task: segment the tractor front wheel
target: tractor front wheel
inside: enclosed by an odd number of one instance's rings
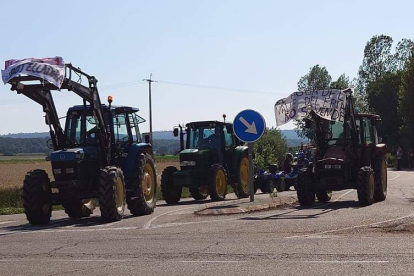
[[[270,194],[274,192],[275,186],[275,185],[272,179],[268,179],[264,184],[261,189],[262,193],[265,193]]]
[[[123,173],[121,169],[116,167],[109,166],[101,170],[98,194],[101,215],[104,220],[109,222],[118,221],[122,219],[124,214],[126,199],[125,183]]]
[[[387,167],[386,162],[384,157],[380,157],[375,160],[374,165],[375,185],[374,194],[374,198],[377,202],[385,200],[387,195]]]
[[[23,203],[24,211],[28,220],[30,224],[35,225],[45,224],[49,222],[51,217],[52,207],[52,203],[50,198],[51,192],[50,180],[47,174],[44,170],[34,170],[27,173],[24,180],[23,185]]]
[[[196,200],[203,200],[207,198],[209,194],[208,191],[208,187],[206,186],[202,186],[200,187],[190,188],[189,190],[192,197]]]
[[[156,177],[154,163],[152,157],[148,154],[141,153],[136,157],[134,170],[128,183],[129,188],[127,192],[127,196],[126,200],[128,208],[132,215],[136,216],[141,215],[148,215],[154,212],[156,204]]]
[[[275,185],[276,189],[278,192],[282,192],[286,190],[285,183],[285,182],[282,178],[278,178],[280,179],[277,179]]]
[[[301,172],[299,174],[297,178],[297,185],[296,189],[297,191],[297,195],[300,205],[305,206],[311,206],[314,204],[315,200],[315,193],[312,188],[311,185],[312,183],[311,174],[308,169],[307,171]]]
[[[332,191],[324,190],[316,190],[316,196],[319,202],[329,202],[331,199],[332,195]]]
[[[165,168],[163,172],[162,171],[161,182],[161,190],[163,199],[169,204],[175,204],[179,202],[181,197],[182,190],[182,186],[174,186],[173,179],[173,173],[174,173],[179,170],[176,167],[170,166],[166,168]]]
[[[95,207],[94,201],[93,199],[83,200],[79,200],[75,199],[77,200],[69,200],[62,204],[65,210],[65,212],[70,218],[75,219],[81,218],[84,217],[88,217],[92,214]]]
[[[249,197],[250,188],[249,181],[249,161],[248,157],[246,153],[244,153],[241,157],[238,165],[237,172],[237,182],[234,187],[234,191],[237,197],[240,198],[245,198]]]
[[[373,170],[369,167],[362,167],[359,171],[358,175],[357,190],[359,203],[364,206],[366,206],[370,205],[374,203],[375,179]]]
[[[211,166],[209,173],[209,178],[208,187],[210,196],[213,202],[214,201],[221,201],[225,199],[227,188],[228,179],[226,171],[222,165],[218,164],[215,164]]]

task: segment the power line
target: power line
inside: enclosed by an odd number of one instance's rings
[[[182,83],[172,82],[162,81],[158,81],[158,83],[168,84],[181,86],[185,86],[198,88],[209,89],[219,90],[232,91],[248,93],[257,94],[261,94],[276,95],[275,93],[267,91],[254,90],[240,89],[234,88],[230,88],[214,86],[199,85],[195,84]]]

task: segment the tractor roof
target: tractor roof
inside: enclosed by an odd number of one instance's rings
[[[139,109],[134,107],[121,106],[117,106],[111,105],[111,110],[115,110],[115,113],[124,113],[122,112],[130,113],[134,113],[139,111]],[[84,106],[82,105],[75,105],[77,106],[70,107],[68,111],[83,111]],[[105,110],[109,109],[109,106],[105,104],[102,104],[102,108]],[[87,109],[89,110],[90,109],[90,105],[87,105]]]
[[[197,127],[209,126],[209,127],[214,124],[217,125],[223,125],[221,126],[228,125],[233,125],[230,123],[226,123],[218,121],[200,121],[196,122],[191,122],[187,124],[186,123],[186,127],[192,126]]]

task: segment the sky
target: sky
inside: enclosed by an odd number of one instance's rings
[[[149,106],[148,83],[141,81],[151,73],[157,82],[152,85],[153,130],[172,130],[173,126],[193,121],[208,120],[222,120],[222,113],[227,114],[227,121],[232,121],[237,113],[245,109],[254,109],[262,114],[268,127],[276,126],[274,111],[275,102],[297,90],[297,81],[315,65],[325,66],[334,80],[344,73],[352,79],[357,76],[358,68],[362,64],[364,46],[372,36],[383,34],[391,36],[394,40],[394,46],[403,38],[414,39],[414,1],[317,1],[265,1],[223,0],[173,1],[29,1],[1,1],[2,21],[0,51],[1,68],[5,60],[33,57],[60,57],[98,79],[98,87],[103,103],[110,94],[114,99],[113,104],[134,106],[140,109],[139,115],[148,120],[140,126],[142,132],[148,131]],[[49,131],[44,122],[42,108],[22,95],[18,95],[7,85],[0,84],[0,134]],[[82,103],[81,99],[65,91],[57,91],[54,94],[59,116],[64,117],[69,106]],[[290,129],[294,127],[291,122],[281,129]]]

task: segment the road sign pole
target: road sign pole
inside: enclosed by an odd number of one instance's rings
[[[253,157],[252,150],[253,152],[253,143],[248,143],[248,149],[249,167],[249,178],[250,196],[250,202],[253,202],[254,200],[254,187],[253,174],[254,170]]]

